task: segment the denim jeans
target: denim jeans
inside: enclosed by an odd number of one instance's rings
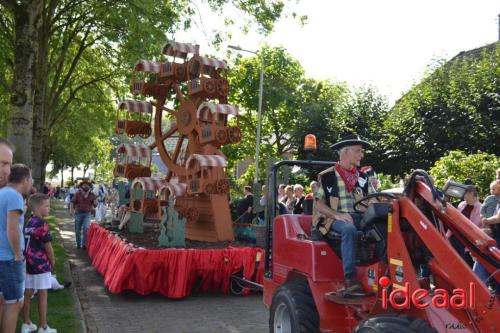
[[[344,275],[347,279],[356,279],[356,254],[357,234],[357,230],[355,225],[359,225],[359,223],[362,217],[360,214],[350,214],[354,220],[354,224],[338,220],[334,220],[331,229],[337,233],[341,234],[341,250],[343,267]]]
[[[16,303],[24,299],[25,266],[25,261],[23,260],[16,261],[12,260],[0,261],[0,290],[3,294],[4,299],[6,304],[11,304]]]
[[[90,223],[91,213],[89,212],[79,212],[75,214],[75,230],[77,247],[81,247],[86,245],[87,233]],[[83,227],[83,243],[82,240],[81,233]]]
[[[473,268],[474,273],[484,282],[490,277],[490,275],[486,270],[482,264],[478,262],[475,262]],[[495,281],[495,291],[496,295],[500,295],[500,283],[499,283]],[[500,247],[500,237],[496,237],[493,239],[495,239],[497,243],[497,247]],[[491,277],[490,281],[491,280],[498,279],[498,278],[496,274],[495,277]]]

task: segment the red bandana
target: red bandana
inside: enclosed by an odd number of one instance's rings
[[[344,168],[339,164],[341,163],[336,163],[335,167],[337,172],[338,172],[345,184],[346,188],[348,192],[352,192],[358,180],[359,176],[359,175],[358,171],[356,167],[354,167],[350,170],[348,170]]]

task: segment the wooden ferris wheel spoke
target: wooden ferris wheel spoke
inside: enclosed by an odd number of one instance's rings
[[[170,114],[174,116],[178,115],[177,114],[177,111],[174,110],[167,107],[163,105],[159,106],[158,103],[158,101],[152,100],[151,103],[155,105],[158,108],[162,108],[160,109],[166,111]]]
[[[177,159],[179,154],[184,140],[184,136],[182,135],[180,135],[176,146],[173,154],[172,157],[173,162],[177,164]]]
[[[174,87],[176,91],[176,95],[178,99],[181,103],[185,101],[184,97],[183,95],[179,84],[174,84]]]
[[[177,160],[185,137],[182,135],[180,135],[178,140],[174,151],[172,155],[172,161],[173,163],[177,164]],[[173,174],[171,170],[169,170],[167,174],[167,181],[171,181],[170,180]]]
[[[160,142],[162,142],[169,137],[173,135],[177,130],[178,129],[176,124],[175,124],[165,133],[160,137]],[[149,146],[151,150],[152,150],[157,147],[158,140],[154,140],[156,141],[154,142]]]
[[[176,116],[178,112],[172,109],[168,108],[164,106],[161,108],[165,111],[169,112],[171,115]]]
[[[178,129],[177,125],[173,125],[168,131],[162,135],[160,139],[162,142],[168,138],[172,136],[173,132],[174,134]]]

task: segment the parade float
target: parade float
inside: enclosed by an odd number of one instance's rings
[[[254,245],[235,242],[229,204],[229,179],[227,173],[227,160],[221,150],[222,145],[239,143],[242,137],[238,122],[239,107],[228,103],[227,62],[200,56],[198,45],[168,41],[163,47],[158,61],[140,60],[134,66],[130,90],[133,97],[118,103],[114,132],[131,137],[131,142],[117,145],[114,175],[119,181],[119,205],[126,207],[130,218],[124,230],[92,224],[89,230],[87,248],[93,265],[104,277],[104,282],[113,294],[129,289],[143,295],[158,292],[170,298],[184,298],[195,288],[201,290],[213,289],[229,292],[232,275],[261,284],[263,268],[261,261],[263,250]],[[159,177],[152,174],[151,161],[154,150],[158,153],[168,170],[166,175]]]

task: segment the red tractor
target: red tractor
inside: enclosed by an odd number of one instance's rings
[[[357,256],[357,276],[368,296],[353,298],[334,297],[332,292],[344,285],[339,234],[330,233],[327,240],[316,241],[311,238],[311,215],[277,215],[277,170],[282,166],[306,168],[327,168],[334,163],[309,161],[280,161],[273,166],[269,175],[270,201],[267,207],[267,231],[264,284],[264,302],[270,309],[270,332],[336,332],[377,333],[478,332],[487,333],[500,332],[500,301],[476,275],[450,244],[445,235],[448,230],[469,250],[471,255],[486,268],[493,280],[500,281],[500,252],[495,242],[445,200],[445,195],[434,187],[432,180],[424,171],[418,170],[414,172],[403,194],[398,196],[388,193],[379,193],[368,196],[355,203],[355,209],[365,213],[358,229]],[[377,241],[385,242],[386,258],[378,259],[373,250]],[[461,188],[457,185],[448,187],[447,193],[460,192]]]

